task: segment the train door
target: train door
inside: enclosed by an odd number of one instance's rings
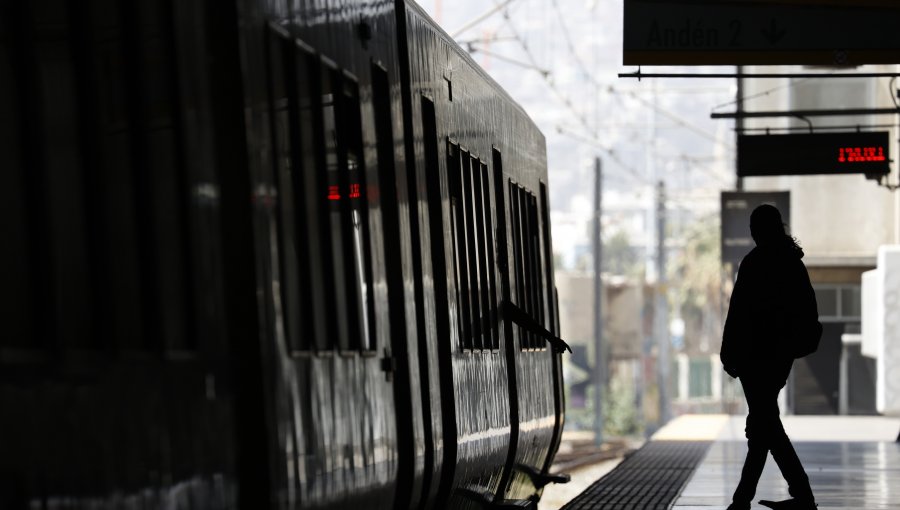
[[[546,294],[547,310],[546,308],[547,329],[556,336],[560,335],[558,304],[553,269],[552,242],[550,232],[549,203],[546,183],[541,182],[539,198],[540,208],[540,219],[541,245],[543,249],[543,264],[544,290]],[[563,361],[561,356],[552,355],[554,410],[554,427],[549,450],[541,470],[542,475],[547,475],[560,444],[564,425],[565,399],[563,373]]]
[[[313,509],[333,505],[391,508],[397,464],[392,368],[382,354],[389,346],[384,310],[383,273],[373,261],[375,210],[376,194],[370,191],[375,172],[366,156],[363,105],[358,78],[275,27],[268,34],[270,123],[272,127],[272,154],[278,192],[277,231],[278,251],[272,285],[277,321],[284,329],[275,337],[277,378],[274,409],[280,472],[275,478],[290,504]]]
[[[526,499],[546,483],[547,460],[559,433],[561,407],[557,380],[560,373],[558,355],[554,354],[543,333],[535,328],[513,322],[509,319],[517,314],[506,314],[506,354],[509,366],[509,380],[511,407],[511,446],[504,473],[502,490],[498,492],[498,498],[512,500]],[[508,261],[508,270],[501,271],[502,279],[503,299],[506,306],[518,308],[518,314],[525,314],[543,330],[554,331],[555,305],[551,288],[552,277],[546,274],[546,264],[542,262],[547,252],[542,249],[538,200],[531,190],[510,178],[504,178],[501,153],[494,151],[494,166],[497,203],[504,209],[498,209],[499,232],[506,237],[507,243],[501,243],[501,260]],[[511,252],[507,253],[507,246],[511,246]]]
[[[447,195],[446,180],[439,161],[440,150],[437,132],[438,128],[434,102],[429,98],[422,96],[421,108],[425,165],[425,183],[428,208],[428,236],[430,243],[432,286],[434,298],[434,317],[437,347],[439,399],[441,403],[441,420],[433,420],[435,442],[442,443],[436,463],[436,479],[432,482],[436,487],[438,501],[446,501],[451,490],[457,455],[456,438],[456,407],[454,401],[454,386],[451,353],[452,338],[456,336],[456,323],[450,319],[454,311],[453,301],[449,299],[454,285],[448,278],[447,268],[448,238],[446,231],[443,206],[444,200]]]
[[[486,161],[452,140],[448,140],[446,150],[449,217],[444,232],[450,241],[447,279],[452,281],[456,292],[450,292],[450,310],[457,312],[451,318],[456,334],[445,348],[451,360],[456,421],[456,495],[467,499],[490,500],[499,489],[510,440],[509,401],[507,373],[508,364],[501,351],[500,332],[497,327],[499,296],[497,288],[493,219],[490,194],[486,193],[489,177]]]
[[[435,454],[434,425],[432,414],[431,381],[434,371],[430,369],[423,306],[423,285],[416,178],[395,156],[395,123],[392,109],[393,99],[389,73],[379,62],[372,62],[373,106],[378,157],[378,185],[382,217],[383,249],[381,253],[385,276],[389,316],[390,352],[385,354],[393,361],[398,455],[397,488],[394,504],[396,508],[415,508],[423,506],[433,495],[430,490],[435,464],[441,461]],[[413,138],[408,133],[412,127],[406,122],[399,137]]]

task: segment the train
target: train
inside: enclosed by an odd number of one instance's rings
[[[39,0],[0,2],[0,227],[5,243],[0,271],[3,333],[0,346],[0,509],[535,508],[545,485],[566,479],[550,471],[565,421],[558,305],[554,282],[545,138],[523,109],[411,0]]]

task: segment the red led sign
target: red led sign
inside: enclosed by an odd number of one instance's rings
[[[339,185],[329,185],[328,188],[327,200],[339,200],[342,198],[339,189]],[[361,185],[357,183],[354,183],[349,185],[349,192],[347,196],[352,199],[360,198],[361,194]]]
[[[859,132],[831,133],[814,133],[767,135],[738,135],[738,176],[812,175],[821,174],[843,175],[848,174],[882,175],[890,171],[889,141],[888,132]]]
[[[339,191],[339,186],[335,185],[328,185],[328,194],[327,196],[328,200],[339,200],[341,197]]]
[[[880,161],[887,161],[884,152],[884,147],[841,147],[839,150],[838,162],[843,163],[867,162]]]

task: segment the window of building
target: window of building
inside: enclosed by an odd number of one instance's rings
[[[859,320],[861,316],[861,289],[860,285],[844,284],[816,284],[814,287],[820,320],[829,320],[848,321]]]

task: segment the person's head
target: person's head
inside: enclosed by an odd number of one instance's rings
[[[773,244],[782,241],[786,236],[785,229],[781,215],[777,208],[768,204],[763,204],[754,209],[750,218],[750,226],[751,236],[758,246],[764,246]]]

